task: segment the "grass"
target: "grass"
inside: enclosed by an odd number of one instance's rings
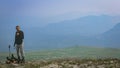
[[[27,52],[25,53],[26,61],[25,65],[21,65],[23,64],[19,65],[24,67],[22,68],[42,68],[40,67],[48,68],[44,66],[62,66],[60,67],[63,68],[71,68],[69,67],[67,66],[72,66],[76,65],[79,66],[84,66],[82,67],[80,68],[86,68],[88,67],[84,67],[85,65],[90,66],[94,65],[95,68],[100,68],[95,66],[104,66],[106,68],[114,68],[112,67],[116,68],[116,67],[120,68],[120,67],[117,66],[120,66],[120,49],[110,48],[102,48],[92,47],[78,46],[74,46],[76,47],[72,47],[60,49],[49,50],[39,51],[35,51]],[[15,66],[10,64],[11,65],[8,65],[0,63],[0,68],[15,68]],[[0,53],[0,61],[5,61],[6,56],[8,56],[8,53]],[[52,67],[54,68],[56,67]],[[74,67],[70,67],[72,68]]]
[[[120,58],[120,49],[108,48],[103,48],[91,47],[79,46],[76,46],[72,47],[60,49],[49,50],[39,51],[26,52],[25,54],[26,60],[30,61],[33,60],[47,60],[61,58],[71,58],[78,57],[82,59],[83,57],[83,59],[86,58]],[[4,52],[6,53],[0,53],[0,60],[5,60],[6,58],[7,55],[8,57],[8,53]],[[14,54],[16,55],[15,52]]]
[[[46,60],[50,59],[63,58],[70,58],[79,57],[84,59],[85,58],[120,58],[120,49],[108,48],[101,48],[89,47],[75,46],[77,47],[72,47],[60,49],[52,50],[41,51],[27,52],[26,54],[27,60],[32,60],[30,59],[35,60],[45,59],[43,60],[47,59]]]

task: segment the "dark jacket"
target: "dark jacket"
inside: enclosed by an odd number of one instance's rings
[[[24,34],[23,31],[19,30],[21,31],[17,31],[15,35],[15,43],[13,44],[18,44],[18,45],[22,44],[24,38]]]

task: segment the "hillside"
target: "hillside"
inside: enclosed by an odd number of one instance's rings
[[[85,46],[87,47],[83,46],[77,46],[73,47],[65,48],[61,49],[57,49],[44,51],[39,51],[41,52],[37,51],[29,52],[25,55],[29,58],[26,58],[29,60],[34,58],[34,60],[37,59],[35,60],[40,59],[38,60],[42,59],[46,59],[49,60],[49,59],[64,58],[71,58],[75,57],[86,58],[120,58],[120,49],[112,48],[105,48],[93,47],[89,47]]]
[[[75,57],[86,58],[120,58],[120,49],[112,48],[104,48],[94,47],[80,46],[76,46],[72,47],[59,49],[46,50],[38,51],[32,51],[24,53],[26,54],[26,59],[29,60],[44,60],[42,59],[47,60],[59,58],[71,58]],[[8,56],[8,53],[0,53],[0,60],[5,60],[6,56]]]
[[[103,33],[101,37],[103,37],[100,39],[103,39],[106,43],[106,45],[110,45],[112,47],[120,47],[120,23],[116,24],[113,28],[108,31],[104,33]]]
[[[7,67],[12,68],[52,68],[50,67],[55,68],[60,68],[58,67],[63,68],[89,68],[87,67],[92,68],[111,68],[109,67],[114,68],[112,67],[119,68],[120,66],[120,49],[108,48],[104,48],[92,47],[78,46],[74,46],[76,47],[72,47],[61,49],[50,50],[44,51],[38,51],[26,52],[26,63],[24,64],[4,64],[4,62],[0,62],[0,68],[9,68]],[[6,58],[4,57],[8,54],[6,53],[0,53],[0,60]],[[1,55],[3,56],[1,59]]]
[[[68,20],[56,23],[53,23],[49,24],[41,30],[39,31],[43,34],[54,35],[75,35],[86,36],[97,35],[107,31],[108,30],[112,28],[115,24],[112,20],[116,19],[115,18],[115,17],[105,15],[95,16],[89,15],[91,16],[87,16],[72,20]]]

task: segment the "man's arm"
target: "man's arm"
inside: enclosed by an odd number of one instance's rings
[[[22,39],[24,39],[24,32],[22,30]]]
[[[15,44],[16,44],[14,41],[14,46],[15,48]]]
[[[16,40],[16,34],[15,32],[15,37],[14,46],[15,48]]]

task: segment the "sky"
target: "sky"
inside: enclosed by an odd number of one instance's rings
[[[0,42],[3,43],[11,43],[11,41],[13,42],[14,33],[15,31],[15,26],[20,24],[21,28],[32,27],[43,27],[50,23],[55,23],[67,20],[71,20],[78,19],[81,17],[92,15],[96,15],[97,16],[101,15],[116,16],[120,16],[120,0],[0,0],[0,35]],[[91,25],[93,25],[92,23]],[[8,28],[5,28],[6,27]],[[8,35],[9,34],[11,35]],[[9,42],[6,42],[7,41]]]
[[[48,17],[55,16],[63,14],[73,13],[77,12],[75,13],[86,14],[95,13],[95,14],[99,13],[97,14],[105,14],[116,15],[120,14],[120,7],[119,9],[120,4],[119,6],[120,1],[118,0],[98,0],[100,1],[96,0],[1,0],[0,4],[1,14],[5,15],[20,16],[35,16]]]
[[[120,4],[119,5],[120,1],[120,0],[0,0],[0,18],[3,20],[0,20],[1,21],[2,21],[3,23],[4,19],[11,20],[17,23],[18,25],[21,22],[25,22],[27,26],[29,24],[33,26],[39,26],[44,25],[50,23],[62,21],[67,20],[76,19],[83,16],[94,15],[106,15],[117,16],[115,15],[119,16],[120,14],[120,6],[119,8]]]
[[[77,19],[81,17],[92,15],[97,15],[97,16],[101,15],[116,16],[120,16],[120,0],[0,0],[0,31],[5,30],[10,30],[16,28],[13,26],[20,25],[22,28],[27,27],[43,27],[50,23],[55,23],[67,20],[72,20]],[[8,27],[9,28],[4,28],[4,27]]]

